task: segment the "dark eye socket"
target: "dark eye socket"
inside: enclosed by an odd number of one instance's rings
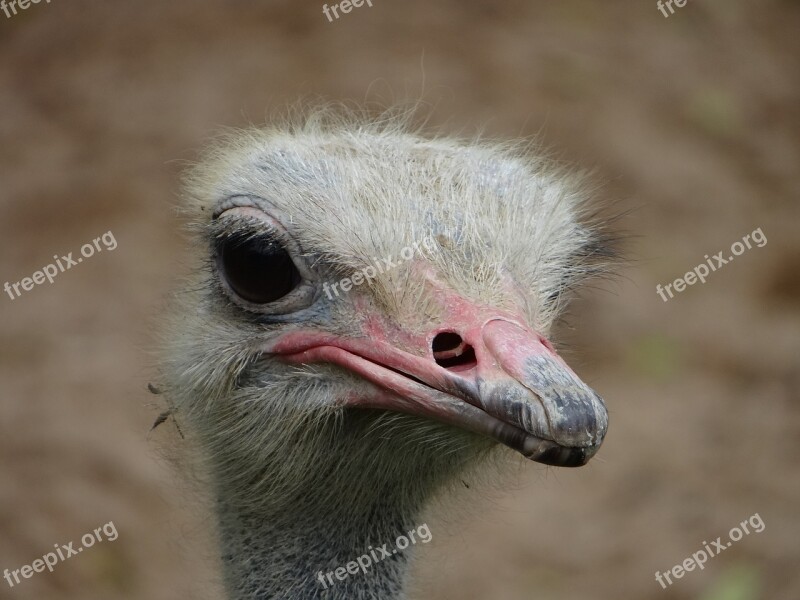
[[[276,301],[290,293],[301,282],[301,277],[289,254],[280,244],[273,240],[255,237],[237,240],[235,236],[224,240],[219,244],[218,251],[220,259],[220,267],[226,280],[234,292],[247,301],[257,304],[264,304]]]

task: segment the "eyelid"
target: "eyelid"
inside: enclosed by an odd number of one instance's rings
[[[236,195],[224,199],[217,205],[212,214],[214,220],[224,213],[232,209],[239,208],[252,208],[264,214],[270,214],[276,209],[273,205],[264,199],[256,196],[244,195]]]
[[[304,260],[305,253],[300,245],[278,219],[260,209],[249,206],[235,206],[224,211],[215,217],[211,224],[212,228],[212,235],[215,240],[223,236],[239,236],[243,238],[267,236],[284,247],[291,257],[295,265],[304,277],[313,280],[317,279],[316,275],[309,269]]]
[[[250,237],[256,237],[269,235],[279,241],[285,241],[289,242],[291,238],[285,228],[276,220],[270,216],[255,209],[249,209],[245,207],[238,207],[226,211],[214,218],[210,225],[212,236],[216,239],[227,236]]]

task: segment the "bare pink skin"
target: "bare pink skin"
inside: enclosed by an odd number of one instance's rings
[[[595,453],[605,432],[606,415],[602,400],[584,384],[557,354],[545,338],[527,327],[519,316],[473,303],[446,289],[430,275],[425,274],[441,302],[441,323],[427,331],[415,333],[400,329],[371,308],[367,297],[354,297],[359,313],[366,315],[361,336],[344,338],[308,330],[287,333],[262,350],[295,364],[328,363],[337,365],[374,384],[375,388],[371,393],[352,394],[340,401],[347,406],[375,408],[412,414],[434,419],[491,437],[534,460],[568,466],[582,464]],[[450,331],[461,337],[459,345],[434,353],[433,344],[437,334]],[[462,364],[445,367],[437,363],[465,352],[470,346],[474,353],[474,361],[465,356]],[[577,409],[586,414],[573,414]]]

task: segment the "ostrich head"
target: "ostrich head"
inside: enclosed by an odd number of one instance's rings
[[[226,136],[190,174],[186,204],[197,262],[170,321],[163,378],[174,412],[207,461],[218,520],[227,588],[232,598],[401,598],[408,552],[395,554],[356,576],[324,582],[318,577],[413,528],[426,501],[498,447],[508,447],[535,461],[556,466],[580,466],[595,454],[606,432],[607,414],[602,401],[559,357],[546,337],[563,304],[563,293],[596,270],[596,259],[604,255],[596,230],[580,221],[582,194],[568,179],[515,147],[422,137],[398,125],[310,120],[302,124]]]

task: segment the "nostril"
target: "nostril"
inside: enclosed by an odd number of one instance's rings
[[[442,353],[451,352],[458,350],[460,346],[464,345],[464,342],[460,335],[454,332],[441,332],[434,337],[432,344],[432,348],[434,355]]]
[[[432,342],[432,348],[433,356],[437,364],[443,367],[458,370],[463,370],[475,366],[476,360],[474,349],[463,340],[460,335],[454,332],[441,332],[435,336]]]

